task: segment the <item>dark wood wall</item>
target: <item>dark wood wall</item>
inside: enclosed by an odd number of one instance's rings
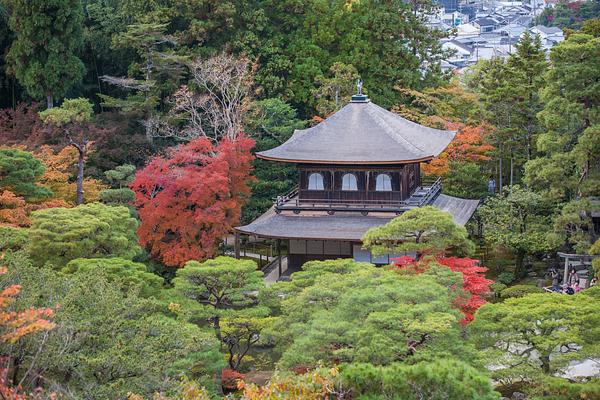
[[[416,187],[420,186],[420,166],[417,164],[395,165],[360,166],[323,165],[305,164],[298,167],[299,173],[300,199],[333,199],[357,201],[366,200],[405,200],[410,196]],[[386,173],[391,177],[392,191],[376,191],[376,178],[379,173]],[[353,173],[357,178],[358,191],[342,191],[342,176],[347,173]],[[321,173],[324,179],[324,190],[308,190],[309,175],[315,172]]]

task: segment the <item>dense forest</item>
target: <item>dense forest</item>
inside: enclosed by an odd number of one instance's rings
[[[536,22],[565,29],[566,39],[546,53],[538,37],[525,32],[511,56],[482,61],[459,72],[442,71],[440,64],[448,55],[439,40],[449,34],[426,27],[427,16],[438,7],[433,0],[0,0],[0,395],[5,399],[164,399],[452,399],[600,399],[600,286],[593,286],[600,274],[600,257],[593,259],[585,289],[571,294],[549,293],[542,288],[559,285],[549,271],[562,268],[556,252],[600,256],[600,7],[597,1],[563,2],[543,11]],[[411,210],[366,233],[362,244],[374,254],[411,252],[384,267],[347,259],[308,262],[288,280],[267,284],[261,270],[264,254],[236,259],[227,238],[238,225],[252,221],[271,207],[273,199],[296,186],[298,178],[295,166],[256,158],[254,153],[281,145],[298,129],[316,125],[347,104],[360,78],[371,101],[409,120],[430,127],[459,132],[441,156],[420,166],[424,178],[442,178],[444,194],[481,201],[467,227],[456,225],[448,214],[430,206]],[[572,371],[584,364],[594,373],[579,376]]]

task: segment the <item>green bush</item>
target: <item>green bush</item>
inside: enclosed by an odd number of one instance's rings
[[[508,285],[514,281],[515,280],[515,276],[513,273],[509,272],[503,272],[499,274],[497,278],[497,282],[504,283],[502,284]]]
[[[504,299],[509,298],[513,298],[522,297],[526,295],[536,293],[540,293],[544,290],[534,285],[514,285],[516,286],[509,287],[505,289],[501,292],[501,297]]]
[[[0,227],[0,251],[13,250],[19,250],[25,247],[27,243],[28,237],[27,230],[22,228],[4,227]]]
[[[502,291],[506,289],[507,287],[508,286],[504,284],[499,282],[495,282],[489,286],[494,296],[495,297],[499,297]]]

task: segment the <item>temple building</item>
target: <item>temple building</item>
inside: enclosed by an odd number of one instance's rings
[[[275,199],[273,207],[250,224],[236,228],[236,256],[239,256],[239,235],[276,240],[279,248],[282,241],[287,241],[288,257],[278,257],[280,275],[283,261],[287,274],[299,270],[302,264],[310,260],[348,258],[380,264],[387,264],[393,255],[375,257],[361,247],[361,239],[368,229],[386,223],[410,208],[432,205],[450,213],[458,224],[465,225],[478,205],[478,200],[461,199],[441,194],[441,181],[422,182],[419,164],[428,162],[441,153],[453,139],[456,132],[429,128],[407,120],[374,104],[364,94],[357,94],[340,110],[314,127],[295,131],[290,139],[278,147],[257,153],[257,157],[267,160],[297,164],[300,184],[292,191]]]

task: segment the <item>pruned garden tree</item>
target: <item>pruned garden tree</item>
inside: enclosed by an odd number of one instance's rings
[[[73,397],[91,399],[126,398],[131,391],[150,397],[156,392],[169,392],[179,387],[180,377],[193,370],[193,377],[206,387],[214,388],[213,376],[223,365],[217,342],[212,334],[194,324],[175,319],[163,306],[159,307],[155,300],[139,297],[134,290],[127,290],[129,282],[118,280],[113,272],[105,273],[99,268],[78,270],[68,274],[59,274],[47,268],[25,266],[14,271],[10,278],[24,285],[16,304],[22,310],[36,304],[60,304],[54,314],[55,328],[41,336],[25,336],[16,345],[1,348],[12,360],[9,377],[16,379],[28,393],[39,386],[60,393],[70,393]]]
[[[524,264],[526,256],[552,249],[547,240],[547,236],[551,229],[550,216],[551,211],[547,203],[540,194],[516,185],[511,190],[505,190],[496,196],[490,197],[478,210],[484,230],[484,238],[488,243],[506,248],[515,255],[515,276],[520,277],[524,272]]]
[[[258,316],[252,315],[231,317],[223,319],[221,327],[222,342],[226,350],[229,368],[235,371],[239,370],[245,357],[248,355],[249,351],[255,347],[261,340],[263,331],[266,331],[269,327],[273,325],[275,318],[271,317],[265,317],[264,309]]]
[[[169,151],[166,157],[156,157],[150,161],[146,167],[137,173],[131,187],[136,193],[135,205],[137,206],[141,222],[138,232],[141,244],[147,248],[152,256],[168,266],[177,267],[192,259],[201,260],[214,256],[216,252],[218,242],[232,229],[239,220],[242,206],[250,195],[249,187],[252,156],[250,152],[254,142],[250,139],[241,136],[235,141],[224,139],[217,145],[207,138],[200,138],[174,148]]]
[[[40,266],[47,264],[59,269],[65,266],[69,261],[79,258],[121,257],[127,259],[132,259],[141,252],[135,232],[138,222],[132,217],[126,207],[113,207],[98,203],[93,203],[70,208],[52,208],[33,212],[31,218],[32,223],[29,232],[30,240],[28,246],[33,263]]]
[[[389,399],[418,400],[422,399],[435,400],[458,399],[495,400],[500,396],[494,390],[489,378],[483,370],[475,368],[467,363],[452,359],[442,359],[431,362],[423,362],[412,365],[394,364],[387,366],[379,366],[361,363],[345,365],[340,368],[340,379],[344,386],[352,388],[352,395]]]
[[[572,296],[537,294],[530,294],[523,297],[508,299],[500,303],[488,304],[479,309],[473,322],[469,326],[473,340],[489,362],[498,367],[493,369],[493,378],[504,384],[509,384],[521,382],[528,383],[533,387],[544,384],[544,380],[551,379],[565,370],[571,360],[580,360],[600,357],[600,348],[597,340],[600,323],[596,310],[597,289],[590,289]],[[596,295],[590,292],[595,291]]]
[[[209,320],[214,330],[216,338],[225,346],[228,356],[228,362],[231,369],[238,370],[242,361],[252,346],[260,340],[261,331],[270,324],[271,319],[267,317],[269,310],[257,304],[257,293],[264,287],[263,276],[262,272],[258,270],[255,262],[248,260],[240,260],[222,256],[200,263],[196,261],[189,261],[184,268],[178,270],[174,285],[177,292],[195,302],[200,306],[197,315],[191,315],[192,320]]]
[[[262,272],[258,271],[255,262],[248,260],[237,260],[230,257],[221,256],[216,258],[202,262],[192,261],[187,262],[184,268],[178,270],[174,283],[176,290],[185,296],[197,302],[202,306],[205,316],[211,323],[218,339],[222,341],[220,318],[229,311],[235,312],[235,309],[250,306],[255,302],[249,294],[259,289],[264,285],[262,279]]]
[[[109,258],[79,258],[69,261],[65,267],[60,271],[65,274],[93,274],[97,272],[101,272],[109,282],[113,282],[122,289],[124,293],[128,293],[132,292],[143,298],[159,297],[165,280],[156,274],[149,272],[145,264],[118,257],[111,257]]]
[[[136,171],[136,167],[130,164],[118,165],[113,169],[104,172],[105,177],[110,183],[112,187],[104,190],[100,194],[101,199],[105,204],[114,205],[123,205],[128,206],[134,203],[135,197],[135,193],[128,187],[133,181]]]
[[[45,171],[45,168],[41,161],[28,152],[13,148],[0,148],[0,190],[7,190],[18,196],[22,196],[29,201],[40,201],[50,196],[53,193],[47,188],[39,185],[39,181]]]
[[[12,31],[16,33],[16,37],[12,44],[8,54],[9,70],[26,89],[29,95],[38,100],[45,99],[48,110],[54,106],[54,100],[63,96],[74,86],[80,82],[86,69],[78,57],[78,53],[83,44],[82,29],[83,14],[82,3],[77,0],[6,0],[6,4],[10,15],[9,24]]]
[[[367,263],[359,263],[352,260],[330,260],[326,261],[312,261],[305,264],[302,271],[293,274],[290,282],[282,282],[270,286],[264,294],[266,298],[278,299],[273,307],[280,318],[273,330],[277,335],[283,353],[278,366],[288,368],[299,366],[314,367],[320,363],[365,362],[382,365],[398,362],[410,363],[419,360],[430,360],[440,357],[470,357],[471,351],[461,344],[459,323],[460,314],[453,306],[453,300],[458,293],[456,289],[462,287],[462,277],[445,267],[433,268],[426,274],[401,274],[394,270],[379,268]]]
[[[84,172],[86,157],[96,136],[100,135],[98,129],[91,124],[93,113],[92,105],[87,99],[81,98],[65,100],[60,107],[49,109],[40,113],[42,119],[50,128],[55,127],[59,129],[66,140],[68,145],[76,149],[78,153],[77,163],[76,190],[77,195],[76,204],[84,204]]]
[[[468,234],[465,228],[456,224],[453,220],[451,215],[432,206],[426,206],[413,209],[405,212],[384,225],[369,229],[362,238],[363,247],[370,250],[375,254],[395,254],[407,252],[416,252],[417,260],[424,254],[442,254],[450,249],[468,254],[474,250],[474,245],[468,238]]]

